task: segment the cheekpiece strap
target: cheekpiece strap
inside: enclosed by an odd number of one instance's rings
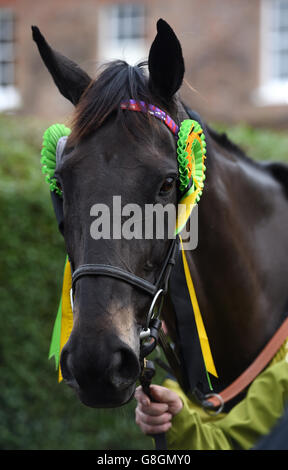
[[[133,99],[129,99],[128,101],[121,103],[120,107],[125,110],[129,110],[141,112],[148,113],[152,115],[158,119],[164,122],[164,124],[171,130],[174,135],[178,136],[179,126],[175,122],[169,115],[159,108],[152,104],[148,104],[143,101],[137,101]]]

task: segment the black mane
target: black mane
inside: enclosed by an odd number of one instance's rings
[[[75,142],[89,135],[103,124],[105,120],[113,114],[123,119],[123,113],[120,107],[121,103],[130,99],[141,100],[147,102],[151,102],[151,96],[148,85],[148,79],[145,68],[147,63],[143,62],[133,67],[123,61],[118,60],[108,63],[96,79],[92,81],[84,93],[76,109],[72,124],[72,133],[69,139],[71,142]],[[133,113],[133,125],[135,128],[135,121],[143,121],[143,117],[139,118],[139,114],[143,115],[143,113]]]
[[[219,133],[215,130],[209,127],[208,126],[209,133],[214,140],[221,146],[227,150],[227,151],[232,152],[241,158],[249,161],[254,162],[251,158],[247,156],[243,149],[229,139],[226,133]]]

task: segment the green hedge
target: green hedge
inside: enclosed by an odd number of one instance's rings
[[[90,409],[81,404],[71,390],[63,384],[58,384],[53,361],[48,361],[48,351],[61,288],[65,252],[63,240],[58,232],[53,212],[48,188],[40,171],[40,150],[43,130],[47,127],[45,123],[39,123],[17,118],[0,116],[0,264],[0,306],[1,310],[0,333],[0,449],[153,449],[152,440],[142,435],[134,422],[134,402],[122,408],[111,411]],[[273,132],[251,130],[243,125],[229,130],[235,140],[244,143],[249,153],[260,158],[276,157],[280,160],[287,158],[288,140],[286,136]]]

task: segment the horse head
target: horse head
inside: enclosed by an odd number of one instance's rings
[[[92,407],[110,407],[119,406],[129,401],[133,395],[140,372],[140,333],[145,327],[152,298],[148,287],[155,286],[163,269],[163,265],[172,242],[167,236],[167,220],[164,224],[164,237],[143,236],[145,221],[145,206],[158,204],[162,208],[168,205],[176,206],[178,169],[175,138],[167,126],[147,113],[132,113],[124,109],[122,105],[132,99],[138,102],[150,103],[162,109],[178,123],[185,117],[185,112],[176,96],[184,76],[184,64],[180,43],[169,25],[161,19],[157,24],[157,35],[150,49],[147,75],[144,64],[133,67],[122,61],[115,61],[106,66],[96,79],[92,79],[77,65],[50,47],[37,27],[33,27],[33,37],[37,44],[41,56],[61,94],[75,105],[72,130],[64,149],[56,174],[63,196],[64,235],[67,250],[73,273],[80,273],[74,281],[73,331],[61,354],[61,369],[64,380],[76,390],[82,402]],[[87,265],[98,266],[98,271],[86,276],[82,268]],[[137,224],[140,236],[131,236],[131,225]],[[104,266],[112,268],[113,273],[101,272]],[[129,274],[132,280],[140,280],[139,285],[129,282]],[[134,215],[133,224],[129,218],[132,209]],[[102,211],[102,218],[94,219]],[[140,210],[135,212],[135,204]]]

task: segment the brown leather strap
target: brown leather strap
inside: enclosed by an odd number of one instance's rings
[[[210,405],[212,404],[216,409],[223,408],[223,404],[229,401],[245,390],[260,373],[269,363],[273,358],[284,342],[288,337],[288,317],[284,322],[251,365],[231,384],[219,394],[212,394],[206,397],[206,402],[208,401]]]

